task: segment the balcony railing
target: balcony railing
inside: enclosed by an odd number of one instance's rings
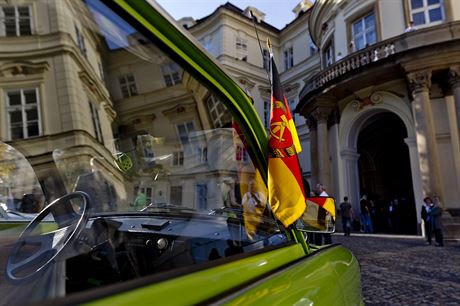
[[[392,55],[405,52],[409,50],[450,41],[460,39],[457,33],[460,33],[460,21],[452,21],[447,23],[421,29],[399,35],[370,46],[357,52],[352,53],[346,57],[338,61],[318,74],[308,81],[302,90],[301,95],[304,98],[317,89],[328,85],[341,76],[355,70],[378,61],[380,61]]]
[[[356,69],[367,65],[371,63],[376,62],[396,53],[394,39],[386,40],[359,51],[351,54],[335,63],[321,72],[310,80],[306,85],[304,91],[304,95],[332,81],[338,77]]]

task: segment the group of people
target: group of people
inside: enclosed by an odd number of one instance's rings
[[[427,244],[432,245],[432,233],[435,237],[435,246],[444,246],[443,239],[442,226],[441,217],[442,213],[442,209],[439,204],[439,197],[430,198],[432,197],[424,197],[424,204],[421,211],[421,217],[424,222],[424,227]]]

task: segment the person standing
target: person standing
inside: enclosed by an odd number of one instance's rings
[[[324,239],[324,244],[332,244],[332,238],[330,233],[316,233],[315,236],[315,244],[320,245],[322,245]],[[323,197],[329,197],[323,184],[319,183],[316,186],[316,193],[315,191],[316,196]],[[320,212],[325,214],[326,212],[325,208],[319,207],[318,214],[320,214]]]
[[[431,218],[432,231],[434,231],[436,246],[444,246],[443,242],[442,223],[441,221],[442,209],[440,206],[440,202],[438,197],[434,197],[433,200],[431,207],[429,211],[429,215]]]
[[[134,190],[134,193],[135,199],[133,203],[133,206],[135,210],[139,210],[145,207],[151,203],[147,203],[147,199],[146,194],[142,192],[138,186],[136,186]]]
[[[432,203],[432,199],[429,197],[425,197],[423,201],[424,201],[424,205],[422,207],[421,213],[421,217],[424,222],[424,227],[427,244],[431,245],[432,241],[432,226],[431,217],[429,214],[431,207]]]
[[[371,210],[369,202],[367,199],[367,195],[363,195],[360,201],[361,217],[362,228],[365,233],[373,233],[372,224],[370,213]]]
[[[352,211],[352,207],[348,200],[348,196],[344,196],[344,201],[340,204],[340,208],[342,221],[343,231],[345,236],[350,236],[351,229]]]

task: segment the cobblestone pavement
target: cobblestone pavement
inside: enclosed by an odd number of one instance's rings
[[[333,242],[341,243],[352,251],[359,260],[361,267],[363,297],[366,305],[460,305],[460,242],[447,242],[444,247],[437,247],[430,245],[426,245],[424,240],[420,238],[408,238],[356,236],[345,237],[339,234],[333,236]]]

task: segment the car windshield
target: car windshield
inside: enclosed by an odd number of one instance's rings
[[[187,71],[153,42],[99,1],[50,1],[10,1],[0,6],[0,64],[0,109],[0,241],[0,305],[22,304],[53,299],[186,266],[192,266],[289,242],[289,238],[273,217],[267,203],[266,186],[252,160],[235,112],[230,110],[224,96],[212,91],[200,81],[200,76]]]

